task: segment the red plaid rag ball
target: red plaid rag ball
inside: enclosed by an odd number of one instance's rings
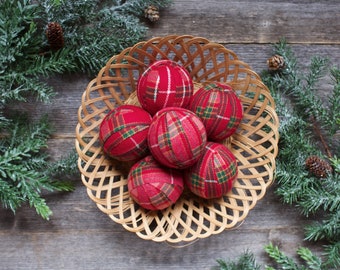
[[[151,115],[140,107],[132,105],[121,105],[108,113],[101,122],[99,134],[99,139],[102,145],[104,152],[113,158],[122,161],[136,161],[145,156],[149,153],[147,141],[147,135],[152,119]]]
[[[161,165],[150,155],[149,155],[144,158],[133,165],[130,170],[128,177],[128,188],[130,195],[135,202],[144,208],[150,210],[161,210],[170,206],[176,202],[182,193],[184,188],[183,175],[181,171],[165,167]]]
[[[196,164],[186,170],[184,178],[187,186],[194,194],[206,199],[218,198],[227,193],[232,187],[234,181],[236,180],[238,172],[238,168],[236,159],[234,155],[225,145],[214,142],[208,142],[205,147],[205,150],[203,154]]]
[[[243,117],[243,109],[241,101],[233,90],[229,85],[218,83],[210,83],[199,89],[194,95],[191,104],[189,105],[189,109],[196,113],[200,117],[206,128],[208,140],[213,141],[221,141],[232,135],[237,129]]]
[[[169,107],[161,110],[154,116],[148,132],[148,143],[150,151],[157,161],[168,167],[179,169],[184,169],[194,164],[200,157],[203,152],[207,140],[205,128],[199,117],[192,112],[186,109],[177,107]]]
[[[158,60],[149,66],[140,77],[137,84],[137,97],[142,107],[152,115],[161,109],[167,107],[185,107],[190,103],[194,89],[192,80],[187,70],[182,66],[171,60]]]

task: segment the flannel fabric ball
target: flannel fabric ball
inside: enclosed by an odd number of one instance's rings
[[[187,70],[182,66],[171,60],[158,60],[149,66],[140,77],[137,84],[137,97],[142,107],[152,115],[161,109],[167,107],[185,107],[190,103],[194,89],[192,80]]]
[[[147,136],[150,124],[151,124],[152,118],[150,114],[141,108],[133,105],[121,105],[108,113],[101,122],[99,134],[99,139],[102,145],[104,152],[113,158],[122,161],[136,161],[145,156],[149,153],[147,141]]]
[[[206,128],[208,140],[213,141],[221,141],[232,135],[237,129],[243,117],[243,108],[240,100],[229,85],[218,83],[211,83],[197,90],[193,97],[191,104],[189,105],[189,109],[196,113],[200,117]]]
[[[232,152],[224,145],[216,142],[208,142],[205,147],[205,150],[203,154],[196,164],[186,170],[184,178],[187,186],[194,194],[206,199],[219,198],[231,190],[233,183],[237,179],[238,168],[236,159]]]
[[[166,208],[175,203],[182,193],[184,188],[183,175],[181,171],[165,167],[161,165],[150,155],[149,155],[144,158],[133,165],[130,170],[128,177],[128,188],[130,195],[134,201],[144,208],[150,210],[161,210]]]
[[[207,139],[205,128],[199,117],[192,112],[186,109],[177,107],[169,107],[161,110],[154,116],[148,132],[148,143],[150,151],[157,161],[168,167],[179,169],[184,169],[194,164],[200,157],[204,149]]]

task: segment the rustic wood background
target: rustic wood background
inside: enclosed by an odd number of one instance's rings
[[[54,214],[49,221],[45,221],[36,215],[35,210],[26,206],[18,210],[15,216],[10,210],[0,209],[0,270],[35,269],[206,269],[211,269],[217,265],[216,259],[236,259],[244,251],[248,249],[254,253],[259,263],[265,264],[269,262],[263,250],[264,246],[270,242],[279,245],[284,252],[293,257],[298,246],[310,247],[316,254],[321,254],[321,244],[315,244],[303,241],[303,227],[311,221],[301,216],[296,208],[282,204],[275,194],[275,185],[270,188],[265,196],[250,213],[242,225],[235,229],[179,247],[140,239],[134,234],[126,231],[98,209],[89,199],[78,175],[72,178],[77,188],[71,193],[46,194],[46,199]],[[339,66],[340,60],[340,0],[292,0],[288,1],[274,0],[241,0],[237,1],[225,0],[190,1],[174,0],[170,7],[161,11],[161,20],[150,26],[146,39],[156,36],[163,36],[171,34],[201,36],[222,44],[237,53],[240,59],[247,63],[259,74],[266,66],[266,59],[272,55],[273,49],[272,44],[285,37],[299,60],[302,70],[306,69],[312,56],[318,55],[330,58],[333,64]],[[49,114],[56,129],[53,137],[49,142],[49,150],[53,158],[57,159],[64,156],[74,148],[75,136],[74,132],[77,121],[77,113],[82,94],[91,78],[82,75],[53,77],[48,80],[58,93],[50,105],[35,103],[24,104],[19,106],[28,111],[31,118],[36,119],[45,113]],[[325,77],[320,86],[320,95],[325,96],[331,88],[329,78]]]

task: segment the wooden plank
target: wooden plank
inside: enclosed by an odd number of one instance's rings
[[[149,31],[149,37],[162,36],[173,34],[186,35],[203,36],[211,40],[221,43],[270,43],[282,37],[286,37],[290,43],[315,44],[340,44],[340,22],[339,18],[340,10],[340,6],[338,0],[306,1],[250,1],[228,1],[224,0],[204,1],[198,2],[194,0],[189,1],[181,0],[175,0],[171,6],[161,12],[161,18],[159,22],[152,27],[152,31]]]

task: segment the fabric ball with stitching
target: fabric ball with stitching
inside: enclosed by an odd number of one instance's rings
[[[199,117],[189,110],[177,107],[169,107],[161,110],[154,116],[148,132],[148,143],[150,151],[157,161],[168,167],[179,169],[184,169],[194,164],[200,157],[204,149],[207,139],[205,128]]]
[[[238,169],[236,158],[232,152],[224,145],[216,142],[208,142],[205,147],[205,150],[203,154],[196,164],[186,170],[184,178],[187,186],[194,194],[206,199],[218,198],[224,195],[232,188],[233,184],[237,177]]]
[[[234,134],[242,120],[243,116],[243,109],[241,101],[233,90],[229,85],[220,83],[210,83],[197,90],[193,97],[191,104],[189,105],[189,109],[196,113],[200,117],[206,128],[208,140],[213,141],[221,141],[229,137]]]
[[[149,154],[147,139],[148,130],[152,120],[151,115],[140,107],[132,105],[122,105],[110,111],[104,118],[101,123],[99,133],[99,139],[103,147],[103,151],[111,157],[121,161],[136,161]]]
[[[135,202],[144,208],[150,210],[161,210],[170,206],[176,202],[182,193],[184,188],[183,175],[181,171],[165,167],[161,165],[150,155],[149,155],[144,158],[133,165],[130,170],[128,177],[128,188],[130,195]]]
[[[190,102],[194,92],[193,82],[187,70],[182,66],[171,60],[158,60],[149,66],[143,73],[138,80],[137,87],[137,98],[143,108],[153,115],[162,108],[169,107],[186,107]]]

